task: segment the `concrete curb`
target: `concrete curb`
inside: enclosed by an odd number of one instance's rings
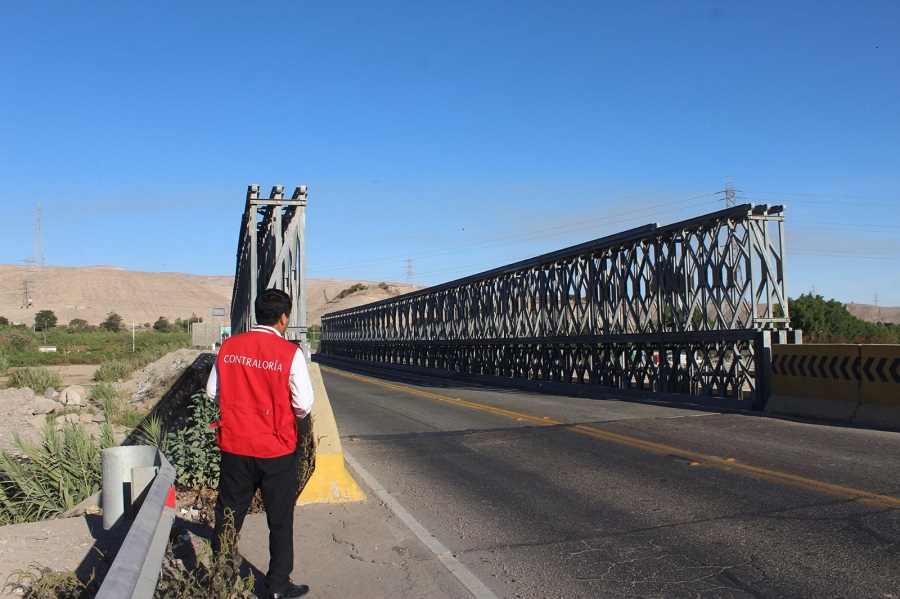
[[[311,414],[316,447],[315,470],[295,503],[301,505],[320,503],[334,503],[366,500],[366,496],[346,469],[343,452],[335,420],[318,364],[312,363],[308,366],[315,398]]]

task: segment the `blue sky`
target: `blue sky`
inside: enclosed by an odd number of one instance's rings
[[[900,2],[885,1],[702,1],[556,2],[483,0],[282,2],[29,2],[0,2],[0,201],[5,217],[0,236],[0,264],[22,264],[32,254],[36,208],[40,202],[45,263],[65,266],[112,265],[138,270],[230,276],[247,185],[308,185],[308,277],[404,282],[410,257],[416,284],[435,284],[651,222],[666,224],[719,209],[729,175],[742,202],[787,205],[788,291],[792,297],[811,291],[844,301],[900,305]]]

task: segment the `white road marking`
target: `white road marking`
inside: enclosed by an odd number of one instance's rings
[[[344,455],[345,460],[373,491],[410,530],[469,591],[475,599],[498,599],[498,597],[461,563],[452,554],[444,545],[440,542],[395,499],[389,494],[387,490],[350,455],[345,450]]]

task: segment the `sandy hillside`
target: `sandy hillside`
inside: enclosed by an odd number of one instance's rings
[[[212,307],[230,308],[233,278],[229,276],[204,276],[180,273],[159,273],[132,271],[111,267],[90,267],[78,268],[45,266],[34,273],[33,295],[34,305],[29,309],[22,309],[23,286],[26,270],[24,266],[0,265],[0,315],[14,322],[31,324],[37,311],[49,308],[56,314],[59,324],[65,324],[76,317],[98,325],[112,310],[121,316],[129,327],[133,318],[137,324],[154,323],[161,315],[172,321],[177,318],[188,318],[193,314],[208,319]],[[334,279],[309,279],[307,283],[307,320],[310,325],[320,324],[322,314],[361,305],[407,293],[419,288],[408,284]],[[845,304],[850,313],[866,321],[900,323],[900,308],[857,304]],[[357,284],[364,284],[367,288],[339,299],[339,294]]]
[[[900,324],[900,308],[896,307],[885,307],[863,304],[852,303],[844,305],[852,315],[869,322],[876,322]]]
[[[109,312],[118,313],[129,327],[133,318],[138,325],[155,322],[161,315],[171,320],[189,317],[193,314],[208,319],[212,307],[230,308],[233,278],[228,276],[203,276],[179,273],[158,273],[130,271],[113,267],[89,267],[79,268],[46,266],[36,270],[33,276],[33,304],[30,309],[22,309],[25,266],[0,265],[0,315],[14,322],[32,324],[36,311],[48,309],[54,311],[60,325],[79,318],[96,325],[105,320]],[[333,279],[309,279],[307,283],[307,318],[309,324],[319,324],[323,313],[356,306],[409,292],[417,288],[404,284],[390,283],[381,289],[378,282],[364,282]],[[369,288],[338,300],[338,294],[359,282]]]

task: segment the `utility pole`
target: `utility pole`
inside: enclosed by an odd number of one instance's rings
[[[414,285],[413,262],[411,255],[409,255],[407,261],[407,283],[410,285]]]
[[[725,197],[726,207],[734,207],[736,204],[735,200],[736,196],[736,191],[733,185],[731,176],[729,175],[727,179],[726,186],[724,191]]]
[[[740,256],[741,252],[736,240],[733,237],[728,245],[727,254],[727,263],[733,270],[734,276],[736,287],[743,288],[743,276]],[[736,195],[737,191],[734,186],[732,181],[732,177],[728,175],[724,192],[717,193],[724,193],[724,200],[726,204],[726,208],[733,208],[736,204]]]
[[[23,283],[23,299],[22,308],[29,308],[33,305],[34,299],[34,275],[35,267],[44,267],[44,254],[42,241],[41,222],[41,208],[39,202],[37,206],[36,223],[32,251],[30,258],[26,262],[26,271]]]

